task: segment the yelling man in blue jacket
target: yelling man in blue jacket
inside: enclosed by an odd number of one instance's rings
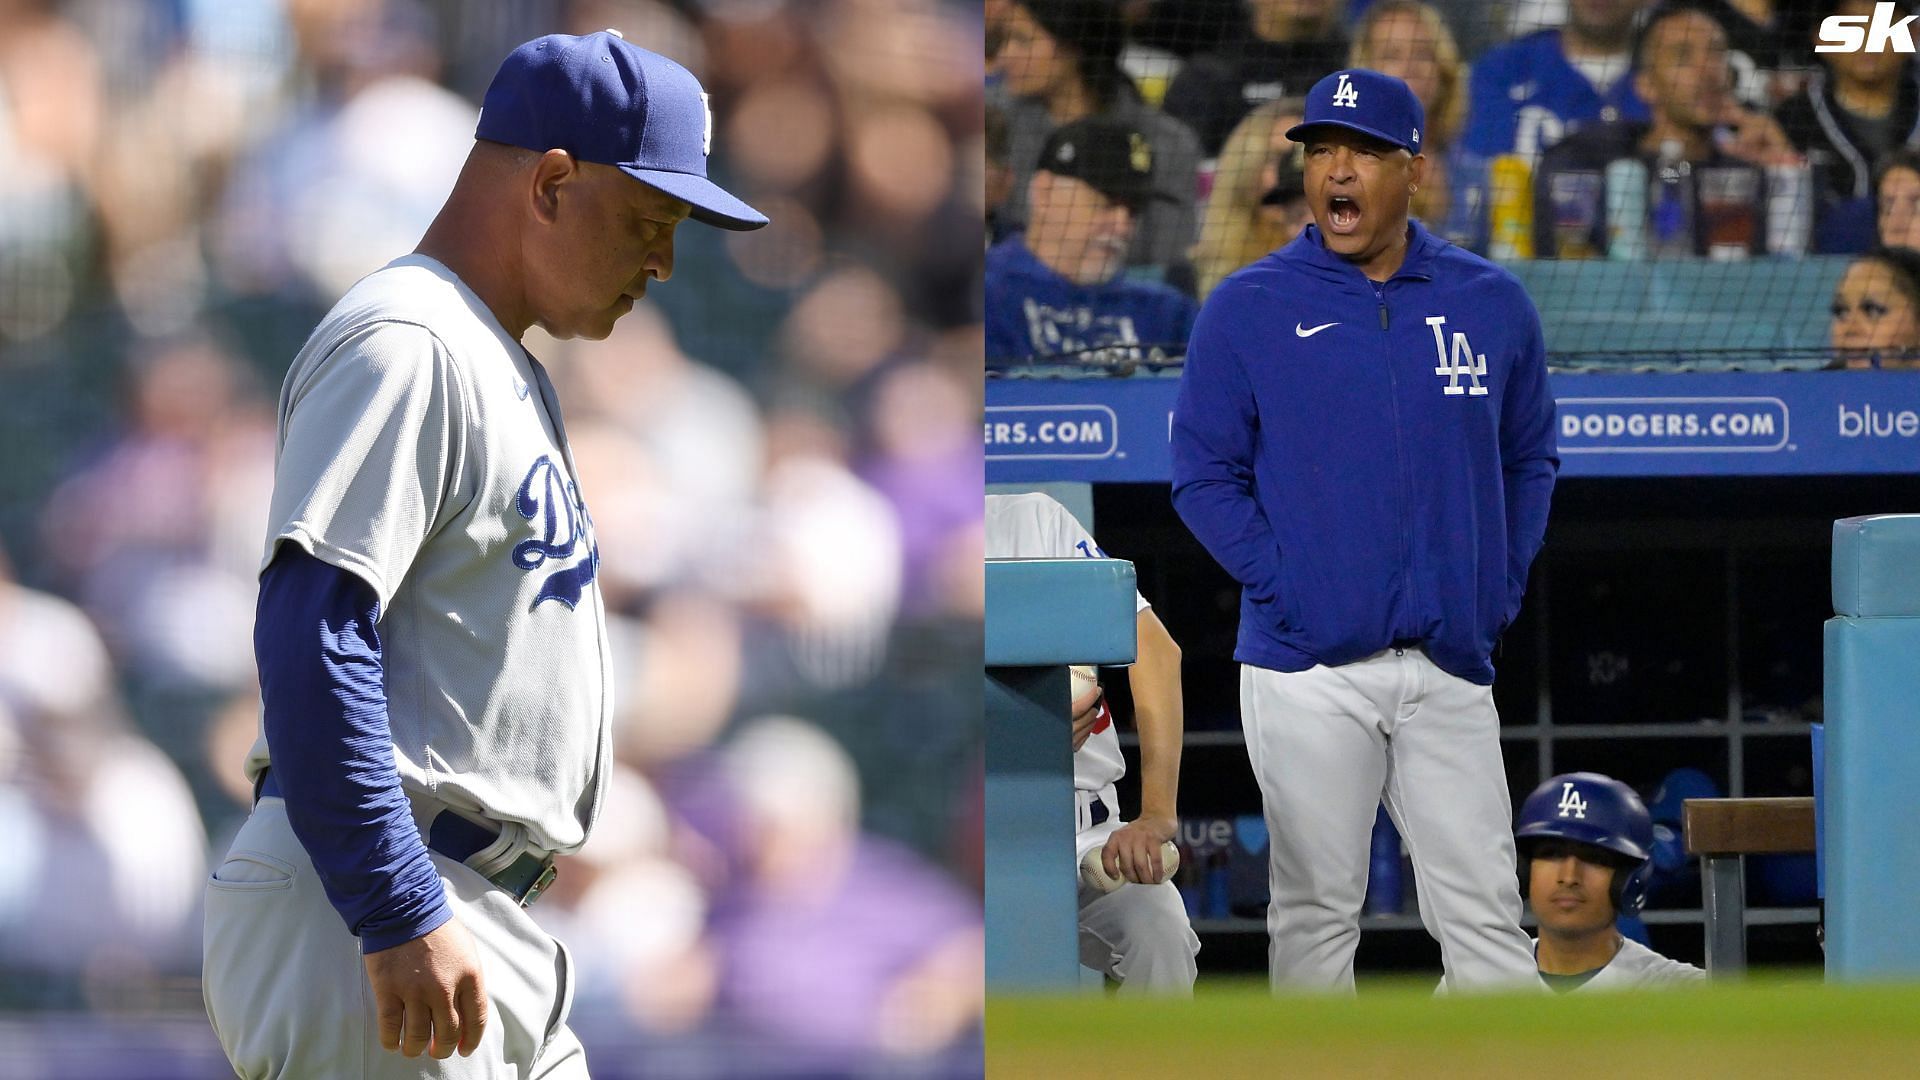
[[[1183,521],[1243,589],[1236,651],[1248,753],[1262,790],[1271,838],[1270,964],[1275,987],[1350,990],[1375,809],[1383,799],[1412,856],[1426,929],[1440,942],[1447,988],[1539,986],[1514,874],[1509,799],[1491,690],[1493,647],[1518,612],[1530,564],[1541,547],[1558,463],[1540,320],[1518,281],[1504,269],[1435,237],[1407,216],[1410,197],[1424,177],[1421,106],[1403,81],[1370,71],[1342,70],[1311,88],[1304,122],[1287,133],[1306,145],[1307,192],[1315,220],[1293,243],[1228,277],[1206,300],[1193,332],[1172,423],[1173,502]]]

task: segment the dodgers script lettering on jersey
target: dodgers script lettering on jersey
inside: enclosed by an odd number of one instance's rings
[[[576,486],[547,455],[542,455],[529,471],[516,496],[516,508],[521,516],[540,525],[541,534],[516,544],[511,552],[514,565],[531,572],[551,561],[559,562],[571,559],[579,552],[586,551],[586,557],[576,565],[555,571],[546,577],[534,604],[553,599],[572,609],[579,601],[585,587],[596,579],[599,557],[597,546],[587,534],[592,522]]]
[[[558,854],[577,850],[591,827],[604,786],[610,727],[609,658],[598,578],[598,548],[552,386],[543,370],[456,276],[429,257],[414,255],[396,261],[350,289],[301,350],[283,388],[274,503],[263,567],[281,542],[293,543],[370,583],[380,599],[390,727],[403,788],[527,833],[535,845]],[[267,763],[263,738],[249,759],[250,773]]]

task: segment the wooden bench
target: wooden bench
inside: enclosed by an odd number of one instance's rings
[[[1744,856],[1764,854],[1802,854],[1815,852],[1814,800],[1809,797],[1688,799],[1682,804],[1685,851],[1701,860],[1707,971],[1715,977],[1738,977],[1746,968],[1746,919],[1744,889]]]

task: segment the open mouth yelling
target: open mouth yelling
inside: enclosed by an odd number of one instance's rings
[[[1361,207],[1355,199],[1349,196],[1335,195],[1330,198],[1328,206],[1328,223],[1329,231],[1337,235],[1353,235],[1358,228],[1362,215]]]

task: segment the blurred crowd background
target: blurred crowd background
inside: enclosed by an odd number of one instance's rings
[[[1315,81],[1342,68],[1372,68],[1405,79],[1425,107],[1427,174],[1411,210],[1434,234],[1515,268],[1546,316],[1548,350],[1562,367],[1601,353],[1659,369],[1737,360],[1749,368],[1920,367],[1920,80],[1906,33],[1874,36],[1917,9],[1867,0],[987,0],[988,365],[1055,362],[1127,362],[1178,362],[1189,321],[1166,317],[1171,292],[1196,307],[1225,276],[1291,241],[1309,222],[1301,147],[1285,138]],[[1153,196],[1116,225],[1107,200],[1086,193],[1073,221],[1054,184],[1030,189],[1049,134],[1093,116],[1128,124],[1152,150]],[[1830,16],[1846,20],[1875,51],[1815,52],[1820,25]],[[1061,269],[1103,244],[1126,253],[1111,270]]]
[[[220,1075],[197,990],[203,876],[249,807],[240,767],[259,720],[250,627],[274,450],[274,398],[286,367],[318,318],[354,280],[413,248],[464,159],[486,82],[510,48],[539,34],[611,28],[690,67],[714,97],[714,175],[773,219],[758,233],[682,228],[675,276],[601,343],[526,341],[555,374],[599,535],[617,658],[619,768],[599,831],[535,909],[580,961],[575,1019],[599,1076],[751,1075],[829,1069],[884,1076],[978,1072],[981,992],[980,831],[981,442],[982,12],[957,0],[0,0],[0,817],[13,849],[0,885],[0,1074],[25,1076]],[[167,1050],[128,1058],[115,1024],[165,1024]]]

